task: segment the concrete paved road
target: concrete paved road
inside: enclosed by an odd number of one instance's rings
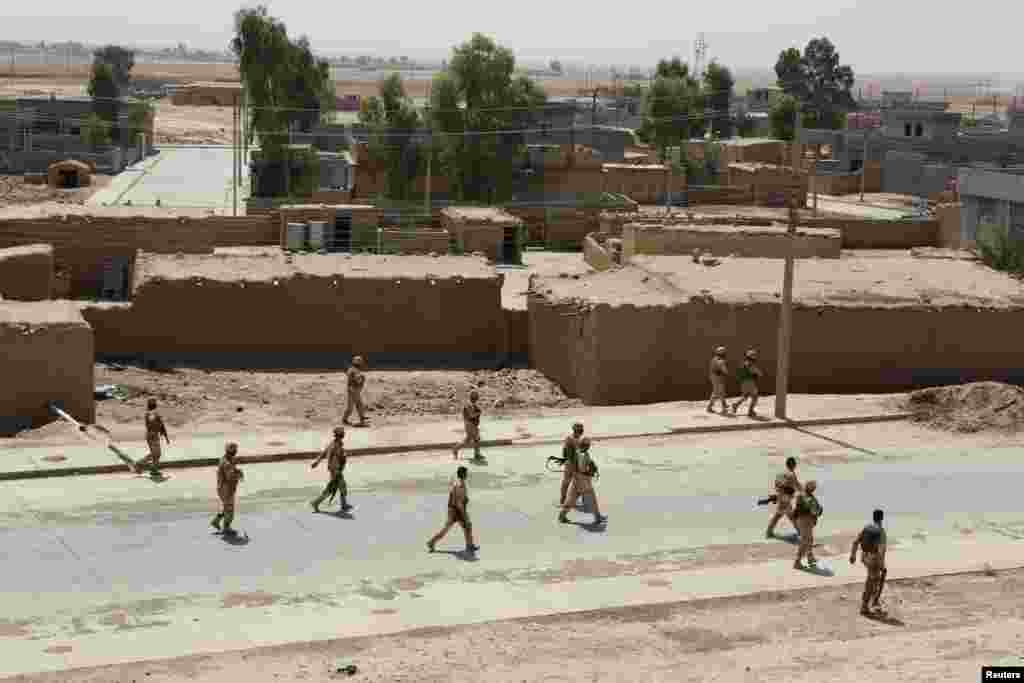
[[[164,146],[158,148],[159,154],[130,167],[112,181],[111,185],[91,197],[88,204],[98,206],[122,205],[129,201],[134,206],[153,206],[159,198],[162,206],[189,208],[231,208],[233,199],[232,188],[232,165],[233,155],[231,146]],[[243,177],[243,185],[238,188],[238,200],[241,207],[248,191],[247,178]]]
[[[0,484],[0,558],[4,579],[0,587],[0,676],[298,641],[389,632],[420,626],[460,624],[501,618],[862,580],[862,569],[846,564],[849,541],[876,505],[887,508],[892,545],[891,576],[981,568],[981,563],[1024,564],[1024,516],[1017,501],[1024,468],[1021,447],[979,451],[922,444],[918,450],[879,450],[868,437],[849,444],[850,427],[770,435],[754,443],[748,435],[658,438],[597,444],[595,455],[603,467],[598,489],[609,523],[605,529],[555,523],[559,475],[544,472],[544,459],[558,449],[512,448],[489,451],[490,465],[470,467],[471,509],[482,549],[475,560],[459,555],[463,539],[456,528],[432,556],[423,545],[444,518],[446,484],[456,465],[449,455],[429,454],[355,459],[349,465],[350,499],[357,507],[351,518],[312,514],[307,502],[320,488],[325,473],[300,462],[246,467],[237,526],[247,535],[237,544],[226,543],[207,526],[215,505],[212,469],[173,471],[162,484],[128,474]],[[818,535],[830,577],[792,571],[793,545],[762,539],[768,509],[755,506],[788,453],[802,456],[802,479],[818,478],[825,512]],[[885,426],[859,429],[882,444]],[[578,512],[571,517],[586,524],[591,517]]]
[[[846,197],[836,197],[819,194],[818,199],[818,208],[820,212],[832,213],[851,216],[859,218],[878,220],[899,220],[904,216],[911,212],[909,208],[905,211],[873,205],[868,200],[861,204],[856,198]],[[807,208],[813,208],[814,204],[812,195],[808,195]]]

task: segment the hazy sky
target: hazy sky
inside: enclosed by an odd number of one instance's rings
[[[978,5],[917,0],[815,0],[687,2],[607,3],[612,9],[599,9],[606,3],[535,0],[499,3],[476,0],[436,0],[432,2],[345,2],[292,0],[267,2],[270,12],[284,21],[291,35],[308,34],[316,50],[347,54],[367,53],[425,58],[442,57],[474,31],[485,32],[515,51],[520,58],[644,65],[673,54],[691,58],[697,32],[705,32],[710,56],[734,68],[771,68],[781,48],[804,45],[809,38],[826,34],[837,46],[843,61],[862,73],[991,73],[1024,71],[1019,49],[1024,16],[1024,1],[994,0]],[[139,45],[174,45],[178,40],[197,48],[225,48],[231,35],[232,13],[243,4],[235,0],[174,0],[170,2],[115,0],[21,2],[5,1],[0,39],[132,43]],[[81,16],[87,7],[94,15]]]

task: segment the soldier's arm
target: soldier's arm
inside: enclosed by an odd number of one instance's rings
[[[851,564],[855,563],[857,551],[862,539],[863,530],[855,539],[851,548],[850,559]]]
[[[311,466],[311,468],[316,468],[320,463],[327,455],[330,447],[327,447],[317,456]]]
[[[881,559],[883,567],[885,566],[886,555],[887,545],[887,537],[885,532],[883,529],[882,535],[879,546],[879,552]]]

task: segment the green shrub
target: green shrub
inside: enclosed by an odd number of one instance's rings
[[[984,263],[993,269],[1017,275],[1024,275],[1024,240],[1011,238],[1005,228],[997,224],[983,223],[979,225],[976,242],[978,255]]]

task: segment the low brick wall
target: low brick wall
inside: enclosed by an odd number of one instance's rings
[[[895,221],[869,220],[846,217],[819,217],[801,219],[800,227],[817,228],[828,228],[838,230],[842,233],[842,248],[847,249],[907,249],[915,247],[938,246],[939,220],[908,221]]]
[[[839,230],[799,228],[795,237],[788,237],[786,227],[764,227],[697,225],[681,225],[667,226],[636,223],[625,225],[623,229],[623,258],[627,260],[636,255],[689,255],[696,249],[710,252],[716,256],[735,256],[753,258],[784,258],[790,248],[795,258],[839,258],[841,253],[841,238]]]
[[[53,295],[55,274],[53,248],[49,245],[43,244],[5,249],[0,249],[0,299],[30,301],[41,301],[50,299]]]
[[[382,249],[388,253],[411,254],[427,254],[432,253],[447,254],[450,246],[450,234],[444,230],[423,230],[409,231],[384,229],[380,231]]]
[[[691,187],[687,189],[687,198],[690,205],[709,204],[734,204],[739,205],[752,204],[754,200],[754,192],[749,186],[722,186],[710,188],[695,188]]]

